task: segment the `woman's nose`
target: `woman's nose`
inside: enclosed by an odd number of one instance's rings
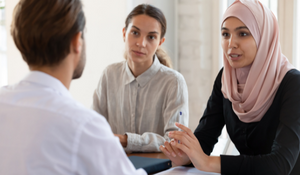
[[[137,41],[136,45],[140,47],[145,47],[146,45],[146,39],[144,37],[140,37]]]
[[[231,36],[228,42],[229,42],[228,45],[229,48],[237,48],[238,43],[237,45],[237,39],[233,36]]]

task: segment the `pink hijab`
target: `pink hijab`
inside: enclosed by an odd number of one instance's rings
[[[233,110],[240,120],[241,121],[247,123],[260,121],[271,105],[280,84],[285,75],[293,66],[288,61],[286,57],[282,54],[279,41],[279,29],[277,21],[275,17],[271,11],[257,0],[236,0],[227,10],[224,15],[222,24],[228,17],[235,17],[242,21],[247,26],[255,40],[257,47],[257,53],[252,65],[245,67],[236,69],[231,67],[224,54],[223,56],[224,68],[222,78],[222,92],[225,98],[229,99],[232,103]]]

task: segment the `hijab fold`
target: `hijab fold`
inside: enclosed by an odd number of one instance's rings
[[[230,17],[235,17],[242,21],[249,29],[256,43],[257,51],[254,61],[251,65],[241,68],[232,68],[227,60],[225,55],[223,55],[224,67],[222,78],[222,92],[225,98],[229,99],[232,103],[232,106],[235,113],[241,121],[247,123],[260,121],[271,105],[280,84],[286,73],[293,68],[286,57],[282,54],[279,41],[279,28],[276,17],[274,15],[271,11],[257,0],[236,0],[226,11],[223,17],[222,24]]]

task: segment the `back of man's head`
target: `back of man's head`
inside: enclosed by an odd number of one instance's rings
[[[70,53],[70,45],[72,40],[75,35],[84,30],[86,22],[82,6],[81,0],[20,0],[20,1],[15,8],[11,31],[15,43],[26,63],[30,66],[54,66],[59,65],[62,60]]]

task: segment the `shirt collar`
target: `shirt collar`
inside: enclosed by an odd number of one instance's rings
[[[72,98],[72,97],[70,93],[66,87],[57,79],[51,76],[50,75],[40,71],[32,71],[21,81],[25,81],[41,85],[47,87],[51,88],[52,89],[57,93],[63,96],[64,96]]]
[[[136,80],[141,87],[145,86],[156,73],[157,73],[161,66],[161,64],[158,59],[156,55],[155,55],[153,63],[150,67],[149,69],[148,69],[143,73],[136,78],[135,78],[130,69],[126,60],[126,73],[127,75],[125,80],[125,84],[131,83],[132,81]]]
[[[129,62],[125,61],[125,71],[126,73],[124,81],[124,85],[128,84],[135,80],[135,78],[130,69],[128,65],[128,63]]]

